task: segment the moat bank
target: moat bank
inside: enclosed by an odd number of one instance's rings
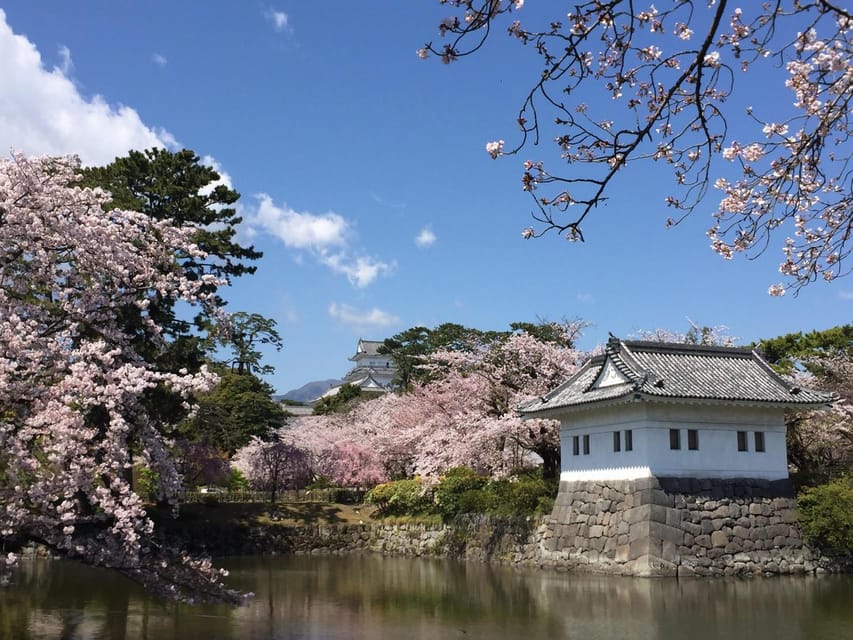
[[[267,522],[206,522],[174,529],[193,547],[214,555],[329,554],[375,553],[390,556],[450,558],[527,567],[541,567],[567,571],[643,576],[799,575],[826,572],[849,572],[853,566],[851,558],[826,557],[804,544],[796,520],[796,504],[785,485],[763,482],[651,479],[628,481],[562,483],[553,515],[539,519],[465,516],[446,524],[326,523],[296,524],[277,522],[274,507]]]

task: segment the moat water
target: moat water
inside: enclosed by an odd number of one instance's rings
[[[220,562],[230,570],[229,584],[256,595],[241,607],[176,605],[148,597],[138,586],[110,572],[63,561],[25,561],[12,586],[0,589],[0,638],[19,640],[53,639],[72,640],[215,640],[332,639],[336,640],[553,639],[718,640],[850,640],[853,636],[853,576],[782,577],[743,579],[650,579],[586,576],[546,571],[525,571],[452,561],[356,556],[299,556],[268,558],[229,558]]]

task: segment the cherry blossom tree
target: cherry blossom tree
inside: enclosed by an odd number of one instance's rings
[[[831,476],[850,469],[853,464],[853,360],[846,353],[837,353],[827,356],[814,358],[808,363],[814,374],[806,371],[795,374],[795,381],[804,385],[833,393],[838,397],[827,411],[809,411],[792,413],[787,420],[789,463],[804,476],[801,480],[810,483],[825,481]]]
[[[37,541],[60,555],[117,570],[159,593],[174,598],[234,599],[209,561],[190,557],[154,541],[152,521],[131,485],[128,472],[134,462],[145,464],[156,478],[159,498],[176,505],[182,482],[156,416],[147,411],[146,394],[163,387],[184,397],[211,387],[216,377],[203,368],[196,374],[160,372],[134,348],[139,331],[145,332],[145,344],[165,346],[161,328],[148,314],[151,299],[167,299],[205,306],[211,300],[201,287],[219,283],[212,274],[191,282],[177,263],[178,254],[203,261],[204,256],[190,240],[194,230],[123,209],[102,210],[109,196],[103,190],[79,187],[79,161],[75,158],[30,158],[20,155],[0,162],[0,548],[7,554],[0,566],[7,568],[15,563],[20,546]],[[130,336],[124,329],[121,311],[132,305],[138,309],[141,327]]]
[[[244,475],[252,489],[269,493],[270,502],[275,502],[277,494],[284,490],[304,488],[311,479],[307,453],[295,446],[277,439],[266,441],[253,437],[249,444],[238,450],[232,459],[232,467]]]
[[[464,465],[494,476],[505,476],[528,462],[529,454],[536,453],[544,462],[547,474],[554,475],[559,468],[559,447],[557,422],[547,420],[521,420],[514,411],[520,403],[547,391],[573,372],[583,356],[571,346],[583,323],[551,323],[538,337],[526,331],[505,335],[465,350],[445,349],[426,356],[427,375],[412,376],[417,380],[407,394],[390,394],[360,403],[345,414],[301,419],[295,427],[282,429],[282,438],[311,453],[315,474],[342,478],[335,465],[340,463],[342,450],[358,450],[363,457],[351,482],[360,486],[381,480],[418,475],[431,482],[451,468]],[[351,467],[349,455],[343,458]]]
[[[778,236],[783,236],[781,271],[787,282],[770,285],[769,294],[780,295],[818,280],[831,281],[850,272],[844,261],[849,257],[853,227],[853,174],[850,170],[850,118],[853,93],[853,12],[834,0],[773,0],[735,4],[727,0],[682,0],[651,3],[628,0],[582,0],[563,7],[552,20],[542,21],[520,0],[438,0],[456,11],[439,22],[442,43],[429,43],[416,52],[423,59],[435,54],[446,64],[481,50],[494,30],[503,31],[541,57],[542,71],[532,79],[516,120],[520,132],[517,143],[495,140],[484,147],[492,158],[518,154],[543,140],[553,141],[562,169],[537,158],[525,160],[520,184],[535,202],[534,225],[523,230],[526,239],[554,231],[572,241],[585,239],[581,229],[587,216],[609,197],[621,173],[648,160],[671,167],[676,188],[660,202],[673,210],[665,225],[675,225],[702,203],[712,185],[720,197],[708,234],[713,250],[728,260],[736,254],[759,255]],[[737,116],[726,104],[735,94],[735,85],[748,85],[756,74],[768,75],[787,88],[790,102],[748,109],[736,138],[728,129]],[[604,116],[604,100],[614,105]]]

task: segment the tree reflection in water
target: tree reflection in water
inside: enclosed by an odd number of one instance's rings
[[[589,640],[631,637],[635,640],[745,638],[752,640],[847,639],[853,624],[853,577],[722,579],[645,579],[574,575],[547,571],[517,571],[507,568],[439,560],[388,558],[364,555],[228,559],[232,585],[257,594],[243,607],[177,605],[151,599],[135,585],[109,572],[62,561],[33,561],[25,563],[15,585],[0,590],[0,638],[31,640],[46,638],[116,640],[342,638],[352,639],[519,638],[526,640],[566,638]]]

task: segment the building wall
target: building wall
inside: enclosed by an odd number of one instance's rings
[[[562,481],[591,480],[627,480],[652,476],[669,477],[735,478],[743,477],[775,480],[788,478],[785,437],[784,410],[775,408],[637,402],[568,414],[561,422]],[[680,449],[672,450],[670,444],[670,432],[673,428],[679,431]],[[689,450],[688,430],[695,430],[699,442],[696,450]],[[738,431],[745,432],[747,451],[738,451]],[[763,434],[764,452],[756,451],[756,433]],[[618,430],[620,451],[614,451],[614,434]],[[631,437],[631,451],[626,450],[627,430]],[[589,449],[587,454],[584,439],[588,437]]]

